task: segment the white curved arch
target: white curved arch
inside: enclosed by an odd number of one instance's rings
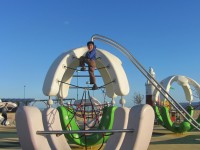
[[[0,108],[3,108],[6,104],[7,103],[7,107],[9,107],[13,108],[17,107],[17,104],[12,102],[4,102],[0,102]]]
[[[185,94],[186,100],[188,100],[190,103],[193,99],[192,90],[191,91],[190,85],[192,85],[198,93],[199,96],[200,94],[200,86],[197,82],[192,79],[185,76],[177,75],[173,76],[170,76],[164,79],[160,82],[163,87],[164,89],[165,87],[165,89],[169,94],[170,88],[173,82],[177,82],[181,87],[182,85],[183,90]],[[154,94],[154,99],[156,102],[159,98],[157,97],[159,97],[159,91],[155,90],[153,96]],[[160,99],[163,100],[167,100],[163,97],[165,96],[160,95],[161,96]],[[166,95],[165,95],[166,97],[168,96]]]
[[[115,81],[116,82],[112,83],[113,85],[114,90],[113,88],[115,94],[120,96],[127,95],[129,92],[129,85],[126,74],[122,66],[122,63],[120,59],[114,55],[108,52],[109,51],[101,50],[99,49],[97,52],[97,57],[99,57],[102,59],[98,60],[97,61],[97,67],[100,61],[105,67],[108,66],[106,69],[108,71],[108,75],[110,76],[111,81]],[[104,76],[102,73],[103,80],[105,78],[106,81],[107,76]],[[108,88],[109,90],[109,87]]]
[[[70,83],[75,70],[69,68],[77,68],[79,65],[79,60],[76,58],[79,58],[84,55],[87,51],[87,47],[81,47],[61,54],[53,63],[49,69],[46,76],[43,86],[43,93],[47,96],[57,96],[61,98],[66,98],[68,94],[69,89],[69,85],[64,83]],[[110,84],[106,85],[106,92],[107,96],[112,98],[116,96],[116,95],[120,96],[127,95],[129,92],[129,84],[127,78],[127,77],[122,66],[122,63],[117,57],[110,53],[104,50],[98,49],[97,50],[96,57],[100,59],[96,59],[97,68],[105,67],[104,69],[100,69],[99,71],[103,79],[104,83],[105,84],[109,83],[111,83]],[[112,81],[116,81],[112,83],[111,84]],[[63,83],[60,82],[61,80]]]

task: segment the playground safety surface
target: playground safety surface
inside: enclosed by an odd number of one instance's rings
[[[176,134],[163,128],[163,127],[159,125],[155,125],[150,144],[148,150],[200,150],[200,132],[198,131],[189,132],[181,134]],[[14,125],[8,126],[4,126],[0,125],[0,150],[7,150],[5,149],[14,150],[21,150],[21,149],[18,137],[17,136],[16,129]],[[84,147],[80,147],[75,145],[70,145],[73,150],[81,150],[85,149]],[[95,146],[86,148],[89,150],[92,149],[92,150],[96,150],[98,149],[100,145]]]
[[[154,130],[149,148],[147,149],[150,150],[199,150],[200,148],[200,132],[189,132],[182,134],[175,134],[167,130],[160,126],[156,125],[154,126]],[[0,126],[0,149],[19,150],[21,150],[20,144],[16,133],[16,129],[14,126],[10,126],[4,127],[6,126]],[[85,149],[75,145],[70,145],[72,148],[73,149],[77,150],[80,149]],[[96,147],[89,147],[87,148],[88,150],[93,149],[97,150],[99,146],[94,146]]]

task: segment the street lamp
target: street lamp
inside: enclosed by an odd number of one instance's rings
[[[24,85],[24,100],[25,98],[25,91],[26,85]]]

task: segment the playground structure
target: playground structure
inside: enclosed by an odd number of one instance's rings
[[[17,107],[17,104],[12,102],[8,102],[4,102],[0,101],[0,108],[3,108],[6,104],[7,103],[7,107],[10,108],[11,108],[11,111],[12,109]]]
[[[13,109],[17,107],[17,104],[12,102],[3,102],[0,100],[0,109],[4,107],[6,104],[7,103],[7,105],[8,111],[12,111]],[[11,123],[8,119],[6,122],[6,125],[11,125]],[[0,114],[0,123],[3,121],[4,117],[3,118]],[[14,121],[13,119],[12,122]]]
[[[20,107],[16,114],[16,125],[20,142],[23,149],[71,149],[68,142],[72,142],[85,147],[95,144],[100,144],[100,149],[102,146],[101,144],[107,141],[104,149],[123,149],[146,150],[148,147],[152,134],[154,121],[154,112],[151,106],[147,105],[142,105],[134,106],[130,109],[124,107],[125,101],[123,97],[129,93],[129,87],[127,78],[122,66],[122,62],[115,56],[105,50],[97,49],[97,67],[103,79],[104,83],[101,87],[105,87],[107,96],[112,99],[110,108],[104,107],[103,114],[99,126],[95,130],[91,129],[86,130],[86,126],[84,126],[83,130],[79,130],[74,117],[73,106],[60,106],[58,109],[48,108],[41,112],[38,108],[28,106]],[[62,100],[63,99],[68,96],[68,91],[70,86],[70,82],[76,68],[78,68],[78,60],[86,51],[86,47],[81,47],[62,54],[54,61],[48,72],[44,82],[43,91],[45,95],[49,96],[49,107],[51,104],[51,97],[56,96]],[[198,122],[192,118],[192,116],[167,92],[163,86],[156,81],[152,76],[134,57],[129,51],[114,41],[106,37],[99,35],[92,36],[92,41],[97,40],[104,42],[114,47],[125,55],[149,81],[155,89],[159,91],[168,102],[196,129],[200,130],[200,126]],[[122,107],[118,107],[113,110],[114,106],[114,98],[117,96],[121,96],[121,100],[120,100]],[[110,138],[104,138],[104,135],[110,133]],[[114,121],[108,122],[105,120],[108,119]],[[85,103],[90,97],[84,99]],[[80,89],[84,87],[76,87]],[[88,87],[88,91],[92,88]],[[85,119],[84,114],[83,112],[83,118]],[[97,137],[95,138],[89,138],[91,137]]]
[[[185,132],[190,131],[195,128],[192,126],[188,120],[184,119],[183,118],[177,110],[169,103],[167,99],[168,98],[167,94],[166,96],[160,95],[160,92],[153,87],[151,83],[147,81],[146,87],[147,91],[147,95],[150,95],[150,97],[147,96],[147,101],[151,99],[148,98],[152,97],[152,106],[154,107],[157,120],[157,122],[167,129],[173,132],[177,133],[181,133]],[[200,92],[200,86],[197,82],[190,78],[185,76],[179,75],[173,75],[175,76],[170,76],[164,79],[160,82],[163,88],[169,93],[172,85],[175,82],[182,87],[183,90],[185,95],[185,99],[188,101],[188,105],[186,109],[187,113],[192,117],[193,117],[195,108],[192,105],[193,97],[193,92],[196,91],[197,96],[195,97],[199,98]],[[149,72],[155,79],[155,74],[152,68],[150,68]],[[196,119],[197,122],[200,123],[200,113]],[[194,88],[193,90],[191,89]]]
[[[87,147],[95,145],[100,145],[100,149],[106,141],[105,149],[147,149],[151,138],[153,128],[154,112],[150,105],[145,105],[135,106],[130,109],[125,107],[124,108],[125,100],[123,97],[129,93],[129,84],[124,69],[123,69],[121,60],[107,51],[102,49],[97,49],[97,59],[96,61],[97,67],[103,79],[104,84],[98,88],[104,87],[106,91],[107,96],[112,99],[110,104],[105,103],[99,111],[103,112],[101,117],[92,118],[98,120],[99,125],[94,128],[86,128],[87,119],[86,106],[88,100],[92,100],[90,94],[91,87],[86,87],[75,86],[78,88],[85,89],[85,93],[80,102],[77,106],[69,104],[70,105],[61,106],[56,109],[48,108],[40,112],[38,108],[29,106],[19,107],[16,113],[16,126],[20,142],[23,149],[66,149],[70,149],[68,142]],[[58,97],[61,101],[68,96],[70,86],[74,86],[70,82],[75,71],[79,65],[79,58],[86,53],[87,49],[86,47],[81,47],[64,53],[59,56],[52,64],[46,76],[43,87],[43,93],[49,97],[48,105],[52,105],[51,97],[54,96]],[[114,98],[120,95],[122,107],[118,107],[114,106]],[[75,118],[78,115],[83,118],[83,127],[81,130]],[[144,132],[145,130],[145,140],[143,137]],[[35,121],[38,125],[33,125]]]

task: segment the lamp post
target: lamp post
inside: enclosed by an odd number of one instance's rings
[[[78,88],[79,84],[78,81],[79,83],[78,78],[79,78],[78,75],[78,71],[79,73],[78,69],[76,72],[77,72],[77,101],[78,99],[78,95],[79,97],[78,92]]]
[[[25,91],[26,85],[24,85],[24,100],[25,98]]]

